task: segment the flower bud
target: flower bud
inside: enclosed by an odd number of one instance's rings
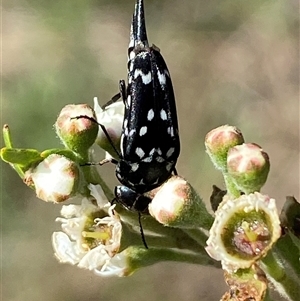
[[[208,212],[204,204],[192,186],[184,179],[178,176],[173,176],[165,183],[161,187],[155,195],[152,201],[149,205],[149,213],[159,222],[167,226],[184,228],[201,227],[205,229],[209,229],[213,221],[212,217]]]
[[[243,135],[239,129],[235,127],[227,125],[224,125],[212,130],[207,134],[205,138],[205,142],[206,150],[216,168],[223,172],[227,172],[227,156],[228,150],[234,146],[242,144],[244,141]]]
[[[250,143],[239,145],[230,149],[228,153],[227,162],[228,175],[232,178],[235,184],[239,190],[247,194],[257,191],[260,191],[261,187],[265,184],[269,172],[270,166],[269,158],[267,154],[263,151],[259,145]]]
[[[94,111],[90,106],[83,104],[78,105],[68,105],[63,108],[55,124],[56,133],[59,137],[65,146],[75,152],[81,154],[86,154],[88,149],[90,148],[95,141],[98,131],[98,125],[96,121],[96,116]],[[84,116],[80,118],[75,118],[79,116]],[[94,121],[89,118],[95,119]],[[86,115],[88,118],[84,118]]]
[[[96,140],[96,143],[103,149],[107,151],[113,158],[119,158],[112,146],[112,143],[117,150],[120,151],[120,140],[122,131],[122,127],[124,116],[124,105],[122,101],[115,102],[108,106],[103,109],[99,106],[97,98],[95,96],[94,101],[94,109],[97,117],[97,121],[104,126],[111,140],[110,142],[100,126]]]
[[[273,245],[281,235],[281,230],[280,223],[276,207],[275,200],[256,192],[254,194],[244,195],[232,200],[229,196],[225,196],[223,201],[219,206],[215,216],[215,220],[210,230],[210,235],[207,241],[206,251],[214,259],[221,261],[223,268],[229,272],[233,272],[239,269],[249,268],[254,263],[266,255]]]
[[[47,202],[52,202],[57,203],[62,202],[68,199],[74,195],[77,191],[79,180],[79,170],[77,165],[72,161],[60,155],[53,154],[49,156],[41,162],[35,167],[28,170],[25,174],[24,182],[29,186],[34,185],[36,191],[37,197]]]

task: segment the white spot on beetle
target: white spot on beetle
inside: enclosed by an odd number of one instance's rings
[[[136,169],[132,171],[135,172],[139,167],[137,163],[133,163],[135,164],[131,164],[131,166],[136,165],[137,165]],[[135,186],[135,183],[131,182],[132,181],[127,181],[128,184],[132,186]]]
[[[152,156],[156,150],[154,147],[149,153],[150,156]]]
[[[128,109],[131,105],[131,95],[129,94],[127,98],[127,103],[126,101],[127,105]]]
[[[134,172],[139,168],[139,164],[137,163],[132,163],[131,165],[130,163],[131,169],[131,171]]]
[[[166,78],[165,74],[159,72],[161,71],[157,70],[158,71],[157,73],[159,82],[161,86],[167,85],[166,84]]]
[[[156,156],[156,161],[160,163],[164,162],[165,160],[163,157],[159,156],[157,158]]]
[[[129,53],[129,58],[130,60],[134,59],[136,55],[134,50]],[[130,45],[129,44],[129,46],[130,46]]]
[[[136,131],[136,129],[132,129],[132,131],[131,129],[128,135],[130,136],[133,136]]]
[[[158,184],[159,180],[159,179],[158,177],[156,181],[152,183],[153,185]]]
[[[150,121],[154,118],[154,110],[152,109],[151,108],[148,112],[147,116],[147,120]]]
[[[167,115],[165,110],[163,108],[160,112],[160,116],[162,120],[167,120]]]
[[[160,148],[158,148],[157,151],[158,154],[161,155],[162,155],[162,152]]]
[[[148,163],[152,162],[152,157],[150,156],[145,158],[141,161],[144,162]]]
[[[147,126],[144,126],[140,128],[139,135],[142,136],[146,134],[147,132]]]
[[[170,171],[173,166],[173,165],[172,161],[170,164],[169,162],[166,166],[166,170],[169,171]]]
[[[166,155],[168,157],[169,157],[174,153],[175,149],[174,147],[171,147],[168,151]]]
[[[149,58],[149,54],[148,51],[145,50],[140,52],[136,55],[140,58],[145,59],[146,59],[148,55]],[[141,48],[144,48],[145,46],[145,44],[141,42],[138,42],[138,46]]]
[[[120,143],[120,149],[122,156],[124,153],[123,148],[123,144],[124,134],[121,134]]]
[[[145,154],[145,153],[142,149],[142,148],[137,147],[135,151],[136,154],[141,158],[143,158]]]
[[[152,81],[152,76],[150,71],[146,74],[144,74],[141,70],[137,69],[134,72],[134,76],[135,80],[138,76],[142,76],[141,77],[143,84],[147,85],[148,84]]]
[[[118,178],[119,180],[123,180],[125,178],[120,174],[118,174]]]
[[[129,71],[132,72],[133,71],[134,65],[132,61],[129,63]]]
[[[174,131],[173,127],[168,127],[167,132],[172,138],[174,135]]]

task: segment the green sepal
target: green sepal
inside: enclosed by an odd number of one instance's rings
[[[49,156],[53,154],[61,155],[69,159],[74,162],[78,162],[80,159],[77,154],[72,151],[73,150],[68,149],[64,149],[54,148],[55,149],[51,149],[45,150],[40,154],[43,159],[44,159]]]
[[[24,179],[24,174],[33,164],[37,164],[38,162],[42,161],[40,154],[37,150],[33,149],[11,148],[9,147],[5,147],[1,149],[0,154],[2,160],[10,164],[22,179]]]
[[[42,159],[40,152],[34,149],[13,148],[7,148],[5,147],[1,149],[1,159],[7,163],[20,165],[22,167],[26,167],[34,163],[41,161]]]

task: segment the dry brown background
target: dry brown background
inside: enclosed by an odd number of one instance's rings
[[[262,191],[279,200],[277,207],[281,207],[286,195],[293,195],[299,199],[299,102],[298,1],[267,0],[236,1],[224,0],[203,1],[157,0],[145,0],[146,17],[149,41],[160,47],[171,73],[175,90],[179,117],[182,148],[177,168],[180,174],[187,177],[207,203],[213,183],[222,186],[222,177],[213,167],[204,151],[203,141],[206,133],[213,128],[223,124],[235,125],[241,129],[247,142],[255,142],[261,145],[271,158],[271,169],[268,182]],[[41,150],[60,146],[52,127],[61,108],[68,103],[92,103],[93,96],[98,96],[102,104],[117,92],[119,79],[126,78],[126,57],[131,16],[135,1],[73,0],[48,1],[44,0],[10,0],[3,2],[2,23],[2,56],[3,60],[1,122],[10,124],[16,147],[36,148]],[[9,166],[1,163],[2,237],[2,301],[50,301],[143,300],[147,301],[164,300],[205,301],[218,300],[225,289],[221,271],[194,265],[163,263],[141,270],[129,278],[99,278],[90,273],[68,265],[60,265],[54,258],[50,241],[51,233],[60,228],[54,221],[61,207],[44,203],[35,198],[34,192],[27,188]],[[112,188],[115,183],[114,166],[104,168]]]

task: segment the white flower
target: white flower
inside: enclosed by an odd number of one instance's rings
[[[225,196],[216,213],[215,220],[213,225],[210,230],[210,235],[207,241],[206,251],[214,259],[221,261],[223,269],[229,272],[233,272],[241,268],[248,268],[258,260],[266,255],[273,245],[281,235],[281,229],[275,200],[257,192],[247,195],[243,195],[236,199],[230,199],[230,196]]]
[[[55,255],[61,263],[68,263],[83,268],[103,273],[103,275],[112,275],[112,267],[111,260],[118,261],[119,255],[115,255],[119,251],[122,231],[122,227],[119,215],[114,210],[115,205],[111,206],[109,202],[104,205],[105,200],[102,196],[103,192],[100,186],[90,185],[91,194],[96,198],[96,204],[90,200],[84,198],[81,205],[71,205],[63,206],[61,213],[63,217],[55,219],[62,223],[62,228],[63,232],[54,232],[52,236],[52,242],[55,253]]]
[[[107,133],[112,141],[108,140],[106,135],[101,127],[99,127],[98,135],[96,139],[96,143],[102,148],[112,155],[113,157],[117,157],[117,155],[111,144],[111,141],[116,148],[119,152],[119,147],[122,130],[122,126],[124,117],[124,105],[122,101],[118,101],[111,104],[103,109],[99,106],[98,101],[96,96],[94,99],[94,110],[96,114],[98,122],[105,127]]]

